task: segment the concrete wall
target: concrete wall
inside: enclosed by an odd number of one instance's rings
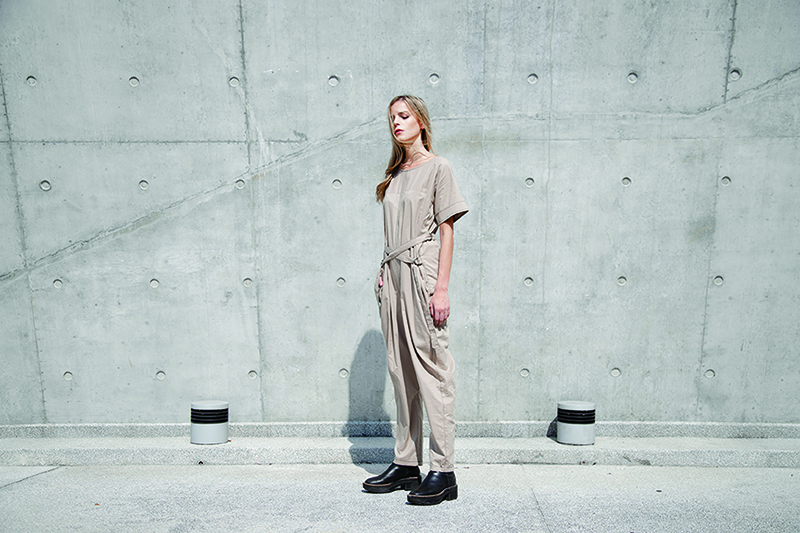
[[[390,153],[385,107],[394,94],[413,93],[425,98],[433,115],[435,150],[450,160],[472,212],[458,222],[452,283],[452,350],[457,362],[459,420],[551,420],[559,399],[594,400],[601,420],[800,422],[800,185],[800,3],[793,0],[584,1],[578,0],[432,2],[375,0],[341,2],[229,0],[176,1],[4,0],[0,3],[0,74],[3,102],[0,141],[0,423],[185,422],[192,399],[229,399],[234,422],[388,420],[394,409],[372,284],[382,251],[380,208],[372,198]]]

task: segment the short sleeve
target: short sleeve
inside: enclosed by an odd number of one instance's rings
[[[434,215],[438,226],[452,217],[455,221],[468,212],[467,206],[460,192],[451,169],[449,162],[444,161],[437,170],[434,198]]]

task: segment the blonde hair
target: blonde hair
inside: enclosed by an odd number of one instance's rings
[[[389,105],[389,109],[387,114],[391,133],[392,127],[391,107],[398,101],[403,101],[407,106],[412,114],[419,122],[422,127],[421,135],[423,144],[426,150],[432,153],[432,141],[430,119],[425,102],[421,98],[411,95],[403,95],[393,98]],[[376,188],[376,196],[378,203],[384,199],[385,192],[393,178],[405,160],[406,152],[404,148],[395,137],[392,132],[392,152],[389,163],[385,172],[384,180],[379,183]]]

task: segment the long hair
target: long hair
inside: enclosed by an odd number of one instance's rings
[[[405,160],[406,152],[404,148],[394,136],[391,112],[392,105],[399,101],[403,101],[408,107],[412,114],[419,122],[423,128],[421,132],[422,140],[425,149],[432,153],[432,141],[430,119],[427,108],[424,102],[421,98],[410,95],[403,95],[393,98],[389,105],[389,109],[387,113],[389,123],[392,142],[392,152],[389,163],[385,172],[384,180],[379,183],[376,188],[376,198],[379,203],[383,200],[387,187]]]

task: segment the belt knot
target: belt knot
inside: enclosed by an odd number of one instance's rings
[[[422,264],[421,260],[418,255],[416,257],[407,259],[400,257],[401,254],[412,249],[416,245],[432,240],[435,237],[430,233],[426,233],[426,234],[419,236],[404,243],[392,250],[385,248],[385,256],[381,264],[381,267],[388,262],[394,259],[399,259],[404,262],[421,266]]]

